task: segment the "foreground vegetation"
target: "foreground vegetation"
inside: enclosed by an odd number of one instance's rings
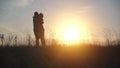
[[[12,46],[0,47],[0,68],[120,68],[120,45],[114,46],[104,46],[86,45],[82,45],[78,46],[49,46],[45,47],[29,46]]]

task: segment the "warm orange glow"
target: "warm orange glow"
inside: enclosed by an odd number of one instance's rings
[[[75,28],[69,27],[70,28],[66,28],[64,31],[64,40],[68,42],[71,42],[79,40],[80,36],[80,34],[79,30]]]
[[[78,16],[73,14],[70,14],[66,13],[68,14],[64,14],[62,15],[61,13],[60,17],[56,17],[58,18],[54,21],[58,22],[54,24],[56,24],[54,31],[55,31],[55,35],[54,33],[56,39],[60,41],[60,43],[67,44],[71,45],[80,43],[80,41],[81,43],[83,39],[84,40],[88,38],[89,37],[88,33],[89,31],[86,27],[88,26],[84,23],[86,22],[82,20],[83,19]]]

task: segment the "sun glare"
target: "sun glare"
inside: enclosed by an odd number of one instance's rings
[[[85,32],[89,31],[85,28],[84,21],[83,21],[78,17],[76,16],[78,15],[73,16],[69,15],[66,16],[61,18],[58,19],[60,20],[57,20],[58,22],[56,26],[55,32],[56,30],[56,34],[55,38],[59,40],[57,41],[60,41],[60,43],[67,44],[68,45],[72,45],[81,43],[87,35],[87,33]]]
[[[79,39],[79,35],[80,35],[78,30],[74,28],[68,28],[64,30],[64,40],[69,42],[74,41]]]

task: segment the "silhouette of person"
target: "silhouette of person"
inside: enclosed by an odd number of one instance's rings
[[[39,40],[41,40],[42,46],[45,46],[44,31],[43,22],[44,24],[43,18],[43,14],[42,13],[38,14],[38,12],[34,12],[33,21],[33,25],[34,29],[32,30],[34,30],[34,34],[36,39],[36,45],[39,46]]]

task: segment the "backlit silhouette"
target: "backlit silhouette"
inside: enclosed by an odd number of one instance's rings
[[[43,18],[43,14],[42,13],[38,14],[38,12],[34,12],[33,21],[33,25],[34,29],[32,30],[34,30],[34,34],[36,39],[36,45],[39,46],[39,40],[41,40],[42,46],[45,46],[44,31],[43,22],[44,24]]]

